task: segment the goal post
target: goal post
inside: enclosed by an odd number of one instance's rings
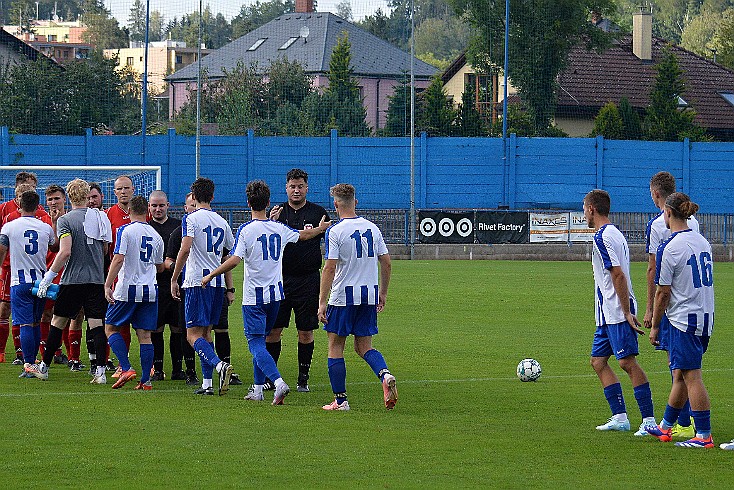
[[[95,182],[99,184],[104,194],[104,203],[106,207],[115,203],[114,182],[118,176],[126,175],[131,178],[137,195],[141,195],[147,198],[152,191],[161,189],[161,166],[126,166],[104,165],[100,166],[48,165],[38,165],[36,166],[0,166],[0,188],[3,200],[8,200],[14,198],[15,181],[16,174],[23,171],[35,173],[38,178],[38,190],[41,194],[48,185],[55,184],[65,187],[68,182],[76,178],[80,178],[89,182]]]

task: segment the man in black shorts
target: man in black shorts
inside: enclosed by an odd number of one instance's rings
[[[161,381],[165,379],[164,367],[164,327],[167,323],[170,328],[170,334],[169,345],[172,364],[171,380],[185,380],[186,376],[182,368],[183,359],[182,340],[182,329],[179,323],[178,305],[171,295],[170,289],[171,277],[171,270],[166,270],[157,274],[158,296],[158,329],[150,335],[154,348],[154,371],[151,381]],[[154,190],[149,197],[149,224],[156,230],[163,240],[164,244],[164,258],[168,250],[168,242],[173,231],[181,228],[181,220],[168,216],[169,203],[166,193],[160,190]]]
[[[309,392],[308,380],[314,349],[314,332],[318,327],[318,308],[320,281],[320,271],[322,260],[320,243],[323,234],[313,239],[288,244],[285,249],[282,261],[283,282],[285,298],[281,303],[275,325],[266,339],[266,347],[277,364],[281,349],[281,337],[283,328],[289,327],[291,310],[295,313],[295,323],[298,334],[298,355],[299,373],[297,383],[297,392]],[[323,207],[306,200],[308,188],[308,174],[300,169],[293,169],[288,172],[286,179],[286,190],[288,201],[279,206],[273,206],[270,217],[298,230],[317,228],[322,217],[329,221],[329,215]],[[265,388],[272,389],[269,381]]]
[[[54,312],[42,362],[37,366],[31,366],[30,373],[41,379],[48,379],[48,367],[51,363],[55,352],[61,343],[63,330],[71,318],[75,318],[82,307],[93,337],[98,360],[103,359],[106,354],[107,341],[103,325],[107,304],[104,294],[104,262],[105,248],[111,240],[111,226],[105,214],[97,210],[87,209],[90,186],[85,180],[76,179],[67,184],[66,193],[72,205],[72,210],[59,218],[57,224],[57,232],[59,239],[59,250],[51,266],[42,280],[38,292],[38,297],[45,297],[48,288],[58,273],[63,268],[59,291],[54,307]],[[92,384],[106,384],[105,365],[97,366]]]

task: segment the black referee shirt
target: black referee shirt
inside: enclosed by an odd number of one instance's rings
[[[323,233],[317,237],[309,240],[301,240],[295,243],[289,243],[285,248],[282,261],[282,270],[284,275],[298,276],[320,271],[322,261],[320,244]],[[330,218],[324,207],[306,200],[305,205],[296,211],[287,202],[282,204],[282,210],[278,220],[292,228],[299,230],[317,228],[322,217]]]
[[[177,229],[181,230],[181,222],[178,218],[168,217],[168,219],[162,224],[152,220],[148,222],[162,238],[164,243],[164,258],[166,257],[169,247],[169,240],[172,233]],[[172,275],[172,272],[168,270],[164,270],[163,272],[157,274],[156,278],[159,287],[167,290],[170,289],[170,283]]]

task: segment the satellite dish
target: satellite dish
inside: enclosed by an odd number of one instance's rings
[[[307,42],[306,40],[310,33],[310,30],[308,26],[305,25],[301,27],[300,32],[300,37],[304,39],[304,43]]]

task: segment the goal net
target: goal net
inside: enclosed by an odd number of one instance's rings
[[[156,166],[18,166],[0,167],[0,189],[3,201],[15,198],[15,179],[18,172],[33,172],[38,178],[37,190],[41,196],[41,203],[45,202],[43,191],[48,185],[55,184],[65,188],[68,182],[78,177],[90,183],[95,182],[100,185],[104,198],[103,204],[105,208],[117,203],[114,191],[114,183],[117,177],[124,175],[129,176],[132,180],[136,195],[141,195],[147,198],[152,191],[161,188],[161,166]]]

